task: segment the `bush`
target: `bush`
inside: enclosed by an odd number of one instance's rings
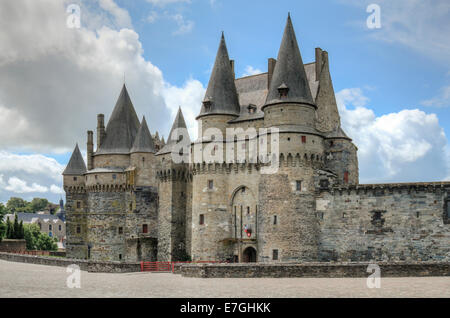
[[[46,234],[41,232],[37,224],[24,224],[24,236],[26,241],[26,245],[28,250],[48,250],[57,251],[57,246],[55,240]]]

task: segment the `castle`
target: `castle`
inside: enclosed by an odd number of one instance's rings
[[[266,73],[235,79],[234,62],[229,58],[223,33],[206,93],[197,118],[199,130],[198,139],[192,142],[186,133],[186,124],[180,108],[166,142],[150,132],[145,119],[139,120],[124,84],[105,129],[103,113],[98,115],[96,150],[92,131],[87,132],[87,168],[77,145],[63,174],[66,196],[67,242],[67,257],[111,261],[168,261],[187,260],[249,262],[358,261],[375,260],[450,260],[450,182],[382,184],[359,185],[357,148],[342,129],[330,73],[328,54],[318,47],[315,52],[315,63],[303,64],[292,22],[288,17],[277,59],[269,59]],[[268,155],[252,155],[254,147],[259,151],[266,146]],[[275,170],[264,174],[263,169],[275,163]]]

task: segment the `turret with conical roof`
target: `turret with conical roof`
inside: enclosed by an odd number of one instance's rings
[[[294,30],[291,19],[289,14],[286,24],[282,41],[280,47],[277,60],[275,67],[266,101],[266,105],[277,103],[283,103],[292,102],[299,103],[314,104],[310,89],[309,84],[304,66]]]
[[[328,53],[318,48],[316,53],[321,55],[320,61],[322,61],[322,65],[317,66],[320,68],[319,77],[319,85],[316,99],[317,109],[317,130],[324,132],[329,132],[337,129],[335,128],[340,126],[340,118],[331,77],[329,69]]]
[[[163,147],[157,154],[158,155],[164,154],[171,153],[174,147],[181,139],[180,135],[186,136],[188,140],[183,141],[183,144],[190,144],[190,138],[187,129],[186,123],[182,111],[180,106],[171,129],[169,135],[167,142]],[[163,143],[165,138],[162,138]]]
[[[128,154],[133,145],[134,140],[138,132],[140,125],[140,123],[133,105],[125,85],[124,84],[106,128],[106,135],[96,154]]]
[[[229,115],[238,116],[240,112],[239,102],[235,83],[235,79],[228,53],[223,32],[222,35],[215,62],[204,99],[200,114],[196,119],[210,115]]]
[[[80,151],[77,143],[75,147],[71,157],[68,164],[65,169],[63,173],[63,175],[71,175],[78,176],[83,175],[86,171],[86,166],[83,158]]]
[[[133,153],[139,152],[144,153],[155,153],[155,147],[153,141],[153,139],[148,128],[147,122],[146,121],[145,116],[144,116],[141,124],[137,134],[130,152]]]
[[[305,69],[290,16],[288,16],[277,59],[271,80],[265,104],[262,109],[265,113],[265,127],[285,125],[293,125],[305,127],[315,130],[315,111],[316,107],[312,95]]]

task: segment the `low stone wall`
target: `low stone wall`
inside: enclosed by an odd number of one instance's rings
[[[369,277],[374,271],[368,271],[369,262],[363,263],[308,263],[296,264],[290,263],[278,264],[184,264],[179,266],[176,271],[186,277],[213,278],[239,278],[272,277],[276,278],[287,277],[341,278],[350,277]],[[450,276],[450,262],[380,262],[376,264],[380,267],[381,273],[381,277],[415,277],[438,276]]]
[[[26,240],[22,239],[3,239],[0,243],[0,252],[8,252],[21,251],[25,251],[26,249]]]
[[[108,262],[95,261],[75,259],[70,259],[59,257],[52,257],[29,255],[16,254],[0,252],[0,259],[15,262],[19,262],[43,265],[67,267],[72,264],[80,265],[80,269],[85,271],[92,272],[124,273],[127,272],[138,272],[141,270],[139,262],[132,263],[130,262],[116,262],[112,261]]]

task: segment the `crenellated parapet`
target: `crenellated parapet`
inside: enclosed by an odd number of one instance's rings
[[[172,168],[165,169],[157,171],[156,174],[157,178],[160,182],[179,181],[191,182],[192,180],[192,174],[190,170],[186,168],[176,168],[172,167]]]
[[[402,194],[408,194],[420,192],[437,193],[441,193],[446,192],[450,194],[450,182],[419,182],[417,183],[398,183],[376,184],[364,184],[341,186],[343,185],[338,185],[328,188],[323,187],[318,189],[318,193],[330,192],[328,193],[339,195],[355,193],[356,194],[360,194],[378,196],[397,193]]]
[[[87,191],[86,187],[83,185],[80,185],[76,186],[64,186],[64,191],[69,194],[85,194]]]

